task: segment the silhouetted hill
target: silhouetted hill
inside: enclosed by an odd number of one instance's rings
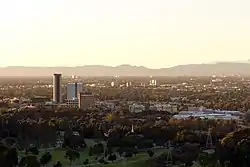
[[[197,64],[181,65],[169,68],[155,69],[151,69],[141,66],[140,67],[128,65],[123,65],[115,67],[103,66],[98,65],[88,66],[66,67],[8,67],[0,68],[0,76],[50,76],[54,73],[61,73],[65,76],[77,75],[78,76],[200,76],[223,75],[250,75],[250,63],[232,63],[224,62],[226,63],[206,64]]]

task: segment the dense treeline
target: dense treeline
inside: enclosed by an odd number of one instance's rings
[[[94,146],[90,154],[106,153],[107,151],[111,154],[115,147],[119,153],[127,152],[126,156],[130,157],[137,154],[138,150],[145,149],[149,149],[155,146],[165,146],[167,141],[171,141],[175,148],[173,155],[174,162],[181,162],[186,164],[190,164],[194,161],[198,159],[202,149],[206,148],[206,143],[208,130],[211,130],[213,144],[216,145],[216,154],[221,156],[215,156],[221,163],[225,163],[232,157],[240,159],[249,152],[242,147],[248,148],[248,142],[249,130],[241,131],[236,122],[231,120],[205,120],[194,118],[190,118],[186,120],[176,120],[166,113],[158,112],[148,112],[136,114],[132,114],[121,112],[115,113],[95,111],[77,111],[73,110],[68,112],[48,112],[40,111],[36,112],[32,111],[19,111],[5,112],[2,110],[0,122],[0,134],[4,142],[11,146],[15,146],[19,150],[25,150],[31,143],[38,148],[55,146],[59,137],[58,132],[62,131],[66,132],[63,139],[63,148],[86,148],[85,138],[90,138],[102,140],[107,140],[107,149],[106,151],[103,145],[98,145]],[[148,162],[152,165],[161,163],[161,157],[163,158],[167,155],[163,155],[155,162]],[[74,132],[78,132],[79,136],[72,135]],[[231,154],[226,154],[223,152],[228,152]],[[229,161],[233,164],[235,161]]]
[[[175,120],[162,114],[162,118],[159,118],[160,113],[152,115],[144,114],[133,114],[133,120],[129,119],[130,115],[126,116],[126,114],[114,113],[107,113],[95,111],[88,111],[79,113],[73,111],[69,112],[39,112],[27,111],[17,112],[13,111],[12,113],[2,113],[1,120],[0,133],[2,137],[7,136],[16,138],[20,145],[35,142],[34,144],[54,144],[56,141],[58,131],[77,131],[82,136],[86,138],[104,138],[104,133],[108,133],[109,137],[115,139],[130,135],[132,125],[133,125],[135,133],[143,136],[147,139],[153,140],[157,143],[161,143],[170,140],[196,140],[200,142],[203,140],[203,135],[205,135],[208,130],[209,126],[212,127],[213,134],[217,136],[222,137],[236,129],[236,122],[232,121],[217,121],[209,120],[205,121],[198,119],[190,118],[190,121],[182,120]],[[197,135],[194,139],[191,137]]]

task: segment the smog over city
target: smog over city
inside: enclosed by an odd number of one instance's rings
[[[162,0],[53,0],[9,0],[0,2],[0,167],[198,167],[250,167],[250,161],[250,5],[250,0],[180,0],[176,1]]]

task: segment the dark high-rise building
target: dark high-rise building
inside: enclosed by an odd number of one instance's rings
[[[54,74],[53,81],[53,101],[56,103],[60,103],[62,102],[61,87],[61,79],[62,81],[61,76],[63,75],[59,74]]]

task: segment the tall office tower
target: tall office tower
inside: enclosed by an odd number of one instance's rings
[[[83,85],[82,83],[69,83],[67,86],[67,100],[71,100],[79,98],[78,97],[78,95],[81,91],[82,93]]]
[[[62,75],[60,74],[54,74],[53,81],[53,101],[57,103],[61,103],[62,101],[61,88],[61,84],[62,80],[61,82]]]

